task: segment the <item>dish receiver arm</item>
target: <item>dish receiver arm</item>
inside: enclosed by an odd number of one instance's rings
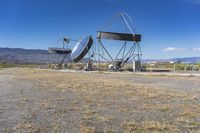
[[[140,42],[141,40],[141,34],[130,34],[124,33],[110,32],[98,31],[98,34],[97,39],[101,40],[102,39],[116,40],[123,41],[127,41]]]

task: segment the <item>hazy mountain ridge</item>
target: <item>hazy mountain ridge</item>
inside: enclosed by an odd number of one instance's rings
[[[6,63],[23,64],[40,64],[47,63],[49,61],[49,57],[48,52],[47,50],[31,49],[14,48],[0,48],[0,62],[2,63]]]
[[[154,62],[154,61],[159,62],[174,62],[189,63],[200,63],[200,57],[185,57],[183,58],[179,58],[165,59],[143,59],[142,61],[143,63]]]
[[[0,63],[6,63],[23,64],[44,64],[50,62],[50,60],[49,55],[47,50],[34,49],[30,49],[14,48],[0,48]],[[182,58],[164,59],[143,59],[142,62],[144,63],[156,61],[159,62],[168,62],[172,61],[175,62],[179,61],[183,63],[199,63],[200,61],[200,57],[185,57],[187,58]]]

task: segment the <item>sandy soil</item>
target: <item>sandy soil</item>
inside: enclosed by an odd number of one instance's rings
[[[200,132],[200,77],[190,77],[168,76],[158,75],[154,76],[150,75],[143,76],[134,74],[118,73],[108,74],[102,73],[81,73],[59,72],[22,68],[10,68],[6,69],[0,70],[0,132],[28,132],[41,133],[46,132],[51,133],[58,132],[56,133],[99,132],[114,132],[118,133],[125,132]]]

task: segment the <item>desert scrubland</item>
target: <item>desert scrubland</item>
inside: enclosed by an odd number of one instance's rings
[[[139,75],[131,73],[107,73],[101,72],[97,73],[83,72],[64,72],[45,70],[41,70],[29,68],[9,68],[0,70],[0,132],[32,132],[37,133],[41,132],[74,133],[81,132],[85,133],[102,132],[128,133],[131,132],[200,132],[200,78],[191,76],[183,77],[178,76],[150,75]]]

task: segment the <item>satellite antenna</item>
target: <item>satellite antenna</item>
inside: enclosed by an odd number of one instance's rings
[[[79,40],[73,49],[71,55],[71,60],[75,62],[79,62],[82,58],[83,59],[86,54],[87,54],[91,47],[93,43],[93,40],[91,36],[87,36]]]
[[[124,32],[112,32],[104,30],[98,31],[98,36],[97,36],[99,52],[98,51],[98,56],[108,63],[110,63],[113,67],[113,69],[118,70],[122,70],[122,69],[126,63],[127,65],[131,60],[133,63],[137,63],[137,69],[140,69],[141,63],[140,65],[141,61],[142,54],[141,49],[139,43],[141,40],[141,34],[135,34],[135,30],[131,27],[133,26],[132,20],[128,14],[124,13],[119,13],[106,25],[103,27],[110,27],[117,18],[122,18],[122,20],[125,24],[126,28],[128,31]],[[114,41],[123,42],[123,44],[117,53],[115,57],[113,57],[111,53],[116,52],[116,51],[110,51],[104,46],[106,46],[109,44],[105,45],[103,44],[103,40],[110,40]],[[106,56],[103,54],[106,53]]]
[[[56,47],[49,47],[48,50],[50,63],[52,63],[54,68],[59,68],[66,63],[67,63],[71,60],[70,59],[71,50],[68,45],[69,43],[69,39],[66,37],[62,38],[64,39],[60,39],[55,43],[56,45]]]

